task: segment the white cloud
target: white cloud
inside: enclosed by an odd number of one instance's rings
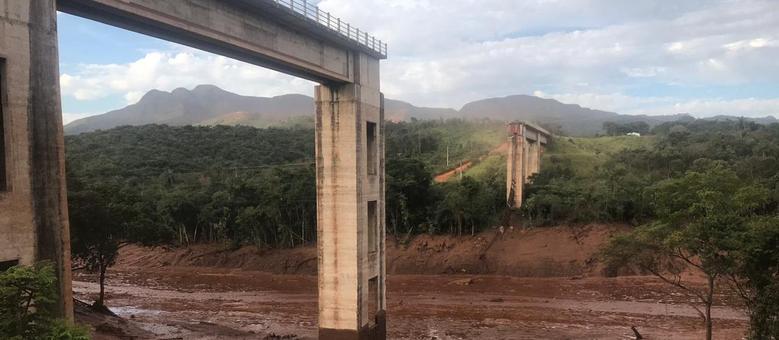
[[[509,1],[505,0],[463,1],[323,0],[319,6],[349,20],[388,41],[390,57],[383,65],[383,88],[388,97],[405,99],[419,105],[442,105],[457,107],[470,100],[519,93],[530,93],[539,87],[559,93],[623,92],[635,84],[636,78],[649,78],[659,86],[672,84],[678,87],[733,86],[763,82],[779,89],[779,47],[773,43],[779,39],[779,8],[774,0],[718,1],[675,1],[672,6],[663,1],[626,1],[588,0],[554,1]],[[580,83],[592,84],[585,89]]]
[[[468,101],[540,90],[573,103],[625,113],[674,113],[686,110],[699,115],[725,113],[751,115],[771,114],[773,99],[717,99],[718,93],[692,99],[689,93],[671,94],[667,97],[627,96],[622,93],[637,93],[636,87],[671,86],[678,90],[754,86],[766,86],[779,93],[779,9],[775,0],[714,1],[706,0],[679,0],[670,5],[665,1],[579,0],[558,1],[473,0],[321,0],[320,7],[389,43],[389,59],[382,62],[382,89],[388,97],[405,100],[417,105],[459,107]],[[75,72],[61,75],[63,94],[84,101],[118,95],[131,104],[152,88],[164,90],[210,83],[240,94],[268,96],[291,92],[311,94],[313,83],[229,59],[186,48],[173,51],[156,51],[128,64],[81,65]]]
[[[213,84],[230,91],[245,95],[270,96],[291,93],[312,94],[314,84],[308,81],[231,59],[192,49],[184,48],[176,51],[160,52],[150,52],[138,60],[125,64],[81,64],[73,74],[61,74],[60,82],[63,95],[70,96],[80,101],[88,101],[115,95],[121,95],[128,104],[136,102],[149,90],[154,89],[169,91],[179,87],[191,88],[200,84]]]

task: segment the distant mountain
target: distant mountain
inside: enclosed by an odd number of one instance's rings
[[[657,116],[635,115],[626,115],[605,111],[585,108],[575,104],[565,104],[553,99],[547,99],[525,95],[515,95],[499,98],[492,98],[471,102],[463,106],[459,112],[462,117],[469,118],[487,118],[503,120],[523,120],[551,126],[559,125],[566,134],[575,135],[592,135],[602,131],[602,124],[607,121],[622,123],[637,121],[644,121],[653,126],[660,123],[682,119],[692,118],[688,115],[669,115]]]
[[[212,85],[200,85],[191,90],[179,88],[169,92],[153,90],[144,95],[139,102],[118,110],[77,120],[65,126],[65,133],[73,134],[101,129],[106,129],[122,125],[166,124],[174,126],[183,125],[247,125],[262,127],[280,123],[295,117],[313,115],[313,98],[303,95],[293,94],[267,98],[261,97],[243,96],[226,91]]]
[[[411,118],[426,119],[447,118],[458,116],[458,111],[450,108],[440,108],[418,107],[406,102],[385,98],[385,119],[393,121],[401,121],[408,120]]]
[[[761,117],[739,117],[731,116],[720,115],[711,117],[702,118],[706,120],[725,121],[729,120],[734,121],[741,119],[745,119],[747,121],[755,122],[759,124],[770,124],[779,122],[776,117],[771,116]]]
[[[271,97],[261,97],[243,96],[223,90],[213,85],[200,85],[191,90],[179,88],[169,92],[153,90],[144,95],[139,102],[118,110],[77,120],[65,126],[65,133],[73,134],[125,125],[163,124],[172,125],[247,125],[257,127],[303,125],[313,125],[314,104],[313,98],[303,95],[294,94]],[[556,100],[524,95],[514,95],[505,97],[484,99],[468,103],[460,109],[420,107],[398,100],[385,99],[385,118],[394,121],[408,120],[412,118],[429,119],[463,118],[467,119],[520,120],[534,122],[545,126],[558,127],[566,134],[576,136],[593,135],[602,131],[603,123],[609,121],[619,123],[643,121],[653,126],[664,122],[695,119],[688,114],[652,116],[642,115],[626,115],[605,111],[585,108],[575,104],[565,104]],[[775,117],[749,118],[747,120],[765,124],[777,122]],[[740,118],[731,116],[717,116],[706,119],[733,120]]]

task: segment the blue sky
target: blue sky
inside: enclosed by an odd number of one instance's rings
[[[698,117],[724,114],[751,116],[779,115],[779,2],[772,0],[690,0],[633,2],[618,0],[450,0],[321,0],[318,6],[389,43],[389,59],[382,62],[382,88],[387,96],[421,106],[459,107],[471,100],[516,94],[530,94],[593,108],[631,114],[661,114],[690,113]],[[269,96],[291,93],[312,94],[313,83],[197,50],[65,14],[58,15],[64,121],[121,108],[136,101],[150,89],[168,90],[208,83],[245,95]]]

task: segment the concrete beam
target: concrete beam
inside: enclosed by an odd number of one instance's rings
[[[318,35],[291,29],[289,25],[280,24],[278,14],[271,12],[265,7],[250,4],[268,2],[264,0],[251,1],[239,0],[197,0],[175,1],[143,0],[57,0],[59,10],[65,12],[211,52],[321,83],[332,84],[350,83],[354,81],[351,59],[355,46],[332,39],[322,39],[325,29]]]

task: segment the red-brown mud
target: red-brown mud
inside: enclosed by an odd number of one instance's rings
[[[597,250],[613,233],[625,230],[625,226],[586,226],[533,229],[504,229],[503,233],[494,230],[471,237],[421,236],[405,243],[392,240],[388,244],[388,333],[390,339],[635,339],[631,326],[635,326],[645,339],[703,339],[703,324],[695,309],[689,305],[695,298],[675,290],[654,277],[638,276],[606,278],[597,263]],[[127,328],[138,327],[146,333],[134,332],[134,339],[282,339],[314,339],[317,333],[317,285],[315,249],[310,247],[283,250],[261,251],[248,247],[229,251],[215,245],[166,250],[131,247],[123,249],[116,267],[109,271],[107,305],[127,321]],[[714,333],[716,339],[742,339],[747,325],[745,314],[737,307],[738,299],[724,290],[716,295]],[[74,285],[77,298],[91,302],[98,290],[94,276],[78,273]],[[97,340],[123,338],[112,332],[98,332]],[[688,276],[694,286],[700,278]]]
[[[702,323],[695,310],[685,303],[694,301],[691,297],[670,290],[665,284],[651,277],[608,278],[596,277],[578,279],[564,278],[524,278],[482,275],[395,275],[388,278],[388,332],[391,339],[632,339],[630,326],[636,326],[646,339],[702,339]],[[251,271],[185,267],[168,267],[163,269],[112,271],[108,289],[108,303],[113,311],[151,334],[150,339],[262,339],[272,334],[305,339],[316,338],[316,276],[277,275]],[[744,314],[738,309],[720,304],[714,309],[715,333],[718,339],[742,339],[746,323]],[[86,300],[93,298],[97,288],[89,276],[80,275],[74,285],[77,297]],[[730,301],[724,295],[719,301]]]

